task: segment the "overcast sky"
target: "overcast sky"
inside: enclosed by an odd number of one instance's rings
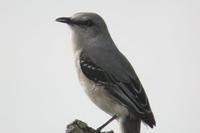
[[[101,0],[97,1],[91,0],[1,0],[0,3],[0,96],[0,133],[64,133],[65,125],[77,118],[86,122],[95,129],[111,117],[96,107],[88,98],[79,84],[77,76],[75,71],[70,40],[70,30],[68,26],[54,21],[57,17],[70,16],[79,11],[95,12],[99,14],[105,19],[112,37],[118,47],[127,57],[133,66],[139,77],[146,91],[157,122],[157,127],[152,130],[143,125],[142,128],[142,133],[197,133],[200,129],[199,122],[200,114],[200,25],[200,2],[197,0],[176,0],[160,1],[140,0],[142,1],[128,0],[119,1],[113,0]],[[116,133],[120,133],[117,122],[112,122],[105,130],[113,129]]]

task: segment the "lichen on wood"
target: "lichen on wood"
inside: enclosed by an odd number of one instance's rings
[[[90,127],[85,123],[79,120],[76,120],[74,121],[68,125],[67,126],[66,133],[114,133],[111,129],[111,131],[104,132],[100,132],[97,130]]]

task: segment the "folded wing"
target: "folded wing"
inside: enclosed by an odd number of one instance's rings
[[[93,81],[97,84],[107,86],[109,92],[123,103],[129,110],[130,111],[137,115],[140,119],[147,124],[152,128],[156,123],[148,101],[147,97],[143,88],[140,81],[139,80],[136,75],[132,76],[130,74],[126,74],[129,80],[125,81],[122,81],[114,75],[112,70],[112,72],[110,72],[101,66],[103,65],[98,65],[98,63],[94,61],[87,55],[83,52],[80,55],[80,66],[82,71],[88,79],[92,80]],[[124,72],[120,70],[112,69],[118,72],[125,73],[125,70]]]

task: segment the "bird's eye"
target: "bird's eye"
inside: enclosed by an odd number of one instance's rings
[[[74,24],[81,26],[86,26],[90,27],[94,24],[92,20],[87,20],[83,21],[78,21]]]
[[[93,24],[92,20],[86,20],[85,23],[85,25],[89,26],[89,27],[93,25]]]

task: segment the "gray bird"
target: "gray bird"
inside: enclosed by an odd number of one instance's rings
[[[131,65],[124,55],[119,51],[112,39],[109,33],[106,25],[103,19],[98,14],[94,13],[77,13],[71,17],[62,17],[55,20],[63,23],[67,23],[70,27],[72,31],[73,52],[74,52],[76,68],[77,68],[78,76],[80,81],[83,86],[86,93],[93,102],[100,108],[104,111],[112,116],[110,120],[99,128],[98,129],[99,131],[107,124],[111,121],[116,118],[120,123],[123,133],[140,133],[140,127],[141,121],[153,128],[156,124],[153,113],[152,113],[148,99],[141,83],[139,79]]]

